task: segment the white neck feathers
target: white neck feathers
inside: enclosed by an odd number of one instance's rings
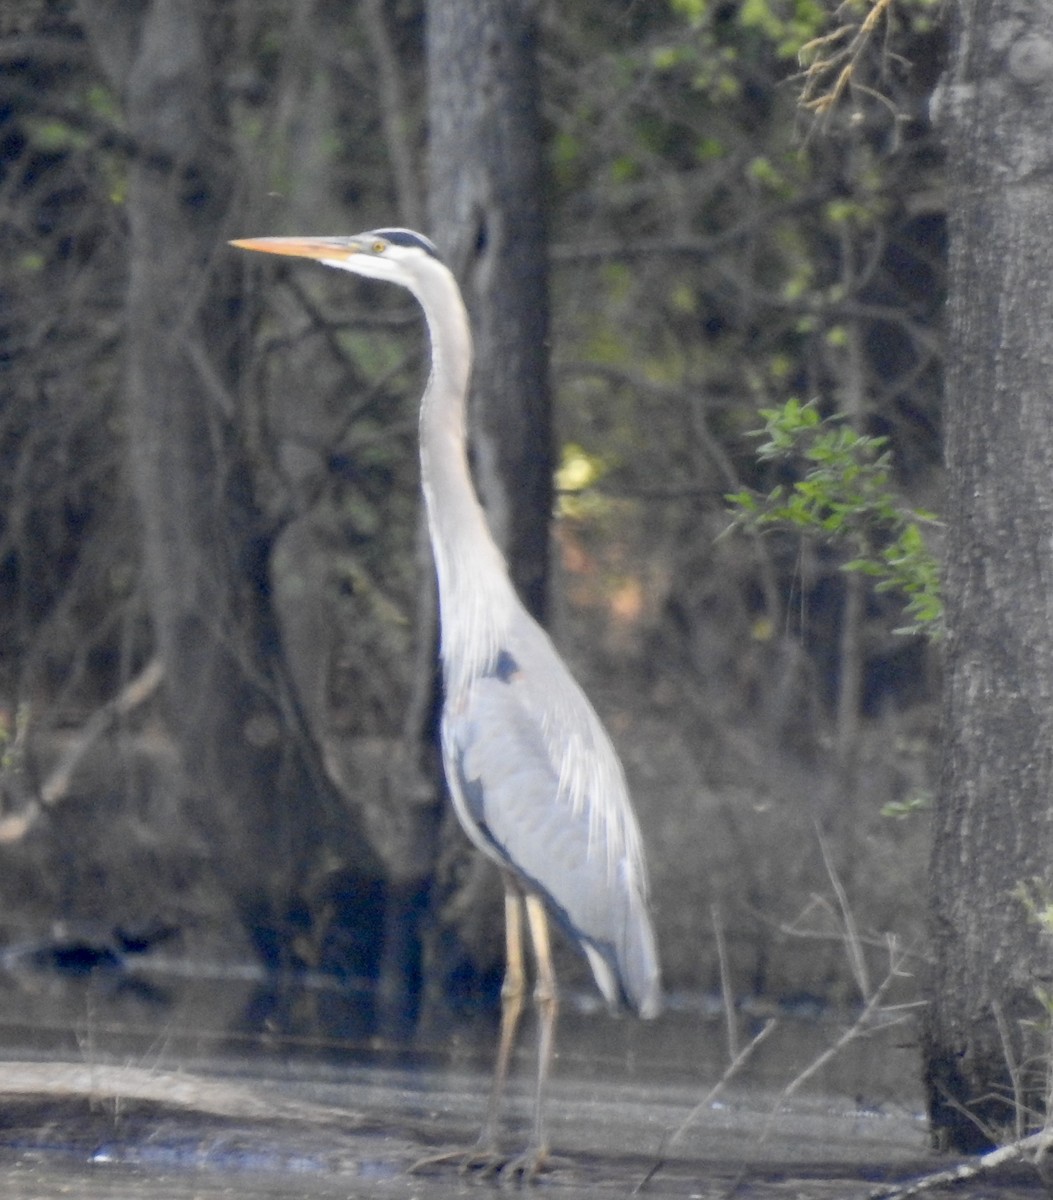
[[[519,605],[502,555],[495,542],[473,486],[468,466],[466,432],[466,402],[471,370],[472,348],[468,318],[457,284],[447,269],[438,264],[417,296],[425,311],[432,345],[432,368],[422,401],[420,417],[420,443],[422,483],[438,580],[442,656],[448,699],[456,696],[471,680],[495,664],[505,629]]]

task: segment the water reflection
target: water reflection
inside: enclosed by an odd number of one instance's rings
[[[310,1024],[332,988],[303,978],[281,998],[298,1032],[244,1033],[244,1016],[264,982],[253,973],[216,972],[211,980],[173,961],[146,974],[112,969],[73,976],[19,966],[0,974],[0,1033],[7,1062],[0,1084],[0,1183],[4,1195],[140,1195],[148,1184],[151,1197],[273,1195],[460,1195],[477,1187],[448,1170],[424,1177],[408,1176],[405,1169],[429,1150],[465,1144],[480,1127],[493,1046],[491,1021],[432,1030],[412,1044],[317,1035]],[[654,1023],[615,1019],[567,1005],[550,1098],[553,1148],[572,1162],[547,1181],[569,1195],[626,1194],[647,1177],[647,1195],[709,1195],[712,1180],[729,1180],[743,1165],[767,1179],[798,1171],[851,1174],[862,1163],[873,1173],[905,1171],[925,1154],[913,1049],[902,1026],[876,1032],[836,1057],[771,1120],[762,1145],[759,1136],[786,1085],[838,1036],[838,1022],[787,1017],[717,1101],[700,1111],[672,1146],[668,1140],[727,1067],[722,1019],[687,1003]],[[526,1135],[533,1050],[529,1037],[520,1050],[510,1100],[510,1140]],[[150,987],[127,986],[133,975]]]

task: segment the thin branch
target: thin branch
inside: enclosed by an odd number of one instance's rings
[[[411,134],[414,125],[402,77],[399,57],[389,35],[390,22],[384,10],[383,0],[363,0],[365,26],[379,85],[380,109],[386,143],[391,159],[401,217],[410,227],[419,228],[423,222],[424,214],[420,182],[415,165],[415,151]]]
[[[1025,1135],[1025,1093],[1019,1064],[1013,1049],[1011,1033],[1001,1004],[995,999],[992,1003],[992,1010],[1002,1047],[1014,1094],[1014,1131],[1016,1141],[1020,1141]]]
[[[737,1075],[751,1056],[776,1028],[779,1023],[772,1017],[765,1024],[729,1065],[720,1079],[688,1114],[674,1132],[665,1139],[657,1154],[654,1162],[645,1175],[634,1188],[631,1195],[635,1196],[640,1194],[665,1163],[665,1156],[669,1150],[697,1120],[704,1111],[710,1107],[729,1081]]]
[[[881,1010],[881,1001],[894,980],[901,976],[900,958],[895,938],[890,936],[887,941],[889,952],[889,967],[885,978],[869,999],[853,1024],[830,1046],[820,1054],[784,1088],[772,1106],[761,1128],[756,1145],[762,1145],[769,1135],[779,1113],[787,1101],[811,1078],[848,1045],[856,1039],[867,1036],[872,1018]],[[726,1191],[727,1196],[733,1195],[739,1188],[747,1168],[744,1166],[739,1176]],[[906,1019],[905,1015],[897,1019],[896,1023]],[[882,1028],[890,1027],[887,1023]]]
[[[154,657],[113,699],[94,712],[81,728],[73,743],[66,750],[39,790],[38,796],[28,807],[0,821],[0,845],[21,840],[45,810],[63,800],[69,795],[75,770],[92,746],[111,729],[116,722],[147,701],[156,691],[163,679],[163,666],[159,657]]]
[[[878,24],[891,5],[891,0],[873,0],[870,10],[861,23],[845,23],[829,33],[813,39],[800,48],[799,59],[806,60],[812,53],[817,54],[798,77],[804,80],[799,103],[802,108],[821,118],[827,118],[837,107],[848,90],[859,91],[880,99],[890,108],[894,116],[899,114],[888,98],[855,80],[860,60]],[[836,69],[837,73],[832,84],[820,90]],[[846,5],[840,5],[836,13],[844,11]]]
[[[734,1061],[739,1055],[738,1033],[733,993],[725,938],[719,905],[714,903],[711,907],[711,916],[716,942],[729,1057]]]
[[[1022,1160],[1034,1151],[1033,1157],[1036,1161],[1042,1157],[1053,1143],[1050,1132],[1044,1129],[1037,1133],[986,1153],[975,1160],[923,1176],[906,1184],[876,1190],[869,1193],[869,1200],[904,1200],[927,1191],[975,1179],[1006,1164]]]
[[[550,260],[555,264],[616,260],[627,261],[638,258],[674,256],[678,258],[709,258],[732,247],[761,230],[768,230],[781,219],[812,211],[822,198],[817,191],[785,203],[769,207],[743,221],[709,237],[638,237],[631,240],[615,239],[578,240],[553,244],[550,249]]]

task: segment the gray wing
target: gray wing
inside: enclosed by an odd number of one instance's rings
[[[473,841],[546,900],[553,914],[584,947],[601,990],[610,1003],[626,1002],[643,1015],[654,1015],[660,1004],[659,970],[646,899],[647,888],[638,831],[619,761],[600,722],[541,629],[528,627],[498,655],[493,670],[472,681],[446,707],[443,722],[443,747],[447,775],[459,817]]]

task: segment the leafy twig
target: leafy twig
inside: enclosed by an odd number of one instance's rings
[[[891,462],[886,438],[860,433],[839,417],[822,418],[814,401],[804,404],[793,398],[779,408],[760,410],[766,425],[752,435],[767,438],[757,450],[758,461],[797,468],[798,476],[792,484],[779,484],[765,495],[747,489],[725,497],[736,512],[732,527],[792,530],[846,545],[850,554],[841,569],[871,576],[878,592],[897,590],[905,597],[905,611],[911,623],[896,632],[940,634],[942,614],[937,560],[928,547],[921,527],[938,523],[933,513],[907,507],[893,487]]]

